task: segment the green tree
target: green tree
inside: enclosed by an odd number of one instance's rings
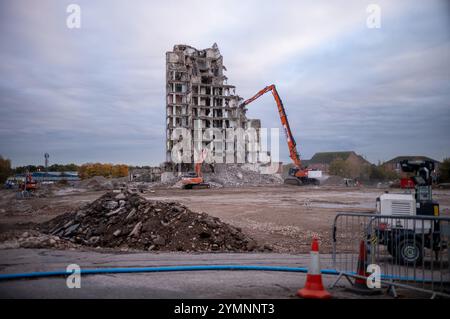
[[[63,172],[72,171],[76,171],[78,170],[78,166],[76,164],[70,163],[72,164],[53,164],[48,167],[49,172],[50,171]]]
[[[384,166],[379,164],[380,165],[372,165],[370,166],[370,170],[369,179],[372,181],[392,181],[398,179],[399,177],[398,173],[394,171],[392,171],[388,169]]]
[[[439,170],[439,180],[442,184],[443,181],[445,183],[450,182],[450,158],[445,158],[442,164],[440,165]]]
[[[65,171],[77,171],[78,169],[78,165],[77,165],[73,163],[65,165]]]
[[[40,171],[44,171],[45,169],[45,167],[41,165],[35,166],[37,165],[29,165],[25,166],[19,166],[14,169],[14,173],[18,174],[22,174],[28,172],[32,173],[35,172]]]
[[[385,171],[382,167],[381,165],[371,165],[370,170],[369,179],[373,181],[383,181],[385,178]]]
[[[351,173],[351,168],[348,164],[347,162],[340,158],[337,158],[330,163],[329,170],[329,174],[332,175],[336,175],[342,177],[350,177]]]
[[[9,159],[3,158],[0,154],[0,183],[4,183],[7,179],[12,173],[13,172],[11,169],[11,162]]]
[[[361,181],[368,181],[370,180],[370,176],[373,164],[369,165],[370,164],[364,164],[366,165],[362,165],[362,166],[360,169],[359,175],[358,179]]]

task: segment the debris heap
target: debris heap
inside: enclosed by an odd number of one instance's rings
[[[258,168],[252,169],[247,166],[238,164],[225,164],[223,165],[217,165],[214,172],[203,172],[202,174],[205,180],[212,188],[231,187],[245,187],[252,186],[275,185],[284,183],[281,174],[263,174],[256,169]],[[180,179],[169,188],[182,188],[183,184]]]
[[[215,173],[205,173],[204,175],[207,182],[211,182],[227,187],[256,186],[264,185],[281,184],[284,182],[280,174],[261,174],[260,172],[249,169],[242,165],[234,164],[226,164],[228,165],[217,166]]]
[[[150,201],[135,193],[126,190],[120,193],[109,192],[89,204],[82,206],[79,210],[61,215],[41,225],[40,230],[45,233],[67,239],[76,244],[98,247],[147,250],[178,251],[250,251],[259,249],[255,241],[242,233],[240,229],[222,222],[218,218],[212,217],[204,213],[196,213],[176,202]]]
[[[102,176],[96,176],[77,182],[76,185],[79,188],[81,188],[93,190],[112,190],[115,188],[122,187],[126,184],[127,180],[127,178],[106,178]]]

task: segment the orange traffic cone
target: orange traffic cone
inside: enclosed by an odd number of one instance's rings
[[[313,238],[310,255],[311,255],[311,262],[310,267],[308,270],[306,282],[304,288],[298,290],[297,295],[301,297],[306,298],[324,299],[331,298],[331,294],[327,291],[325,289],[322,282],[322,278],[320,266],[319,247],[318,243],[317,238]]]
[[[359,253],[357,267],[357,275],[362,277],[356,277],[356,278],[352,287],[347,289],[353,292],[366,295],[372,295],[380,293],[381,291],[377,289],[372,289],[367,286],[367,278],[369,274],[366,272],[367,266],[367,254],[366,245],[364,241],[365,240],[361,240],[359,249]]]

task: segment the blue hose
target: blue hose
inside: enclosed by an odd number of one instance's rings
[[[286,267],[276,266],[262,266],[240,265],[196,265],[194,266],[175,266],[153,267],[122,268],[108,268],[86,269],[81,269],[79,274],[83,275],[123,273],[133,273],[156,272],[190,271],[205,271],[210,270],[214,271],[221,270],[237,270],[270,271],[299,272],[307,273],[307,268]],[[16,279],[35,278],[59,276],[66,276],[71,274],[74,272],[69,272],[65,270],[60,271],[38,272],[7,274],[0,274],[0,280]],[[337,274],[337,272],[333,270],[323,270],[322,273],[333,274]]]
[[[244,265],[195,265],[191,266],[174,266],[152,267],[136,267],[108,268],[86,269],[81,269],[79,274],[84,275],[106,274],[123,273],[135,273],[158,272],[192,271],[220,271],[224,270],[247,271],[267,271],[294,272],[307,273],[307,268],[303,267],[268,266]],[[38,272],[5,274],[0,274],[0,281],[5,280],[24,279],[50,277],[61,276],[66,276],[71,274],[74,272],[63,270],[58,271]],[[431,280],[418,280],[417,278],[386,275],[381,275],[382,279],[398,280],[403,281],[408,281],[431,282]],[[327,275],[339,275],[340,272],[330,269],[323,269],[320,273]],[[352,275],[356,273],[348,273]]]

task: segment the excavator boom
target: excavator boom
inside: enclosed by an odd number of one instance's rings
[[[315,178],[310,178],[309,175],[311,170],[302,168],[302,163],[296,146],[296,142],[292,133],[283,103],[280,97],[274,84],[272,84],[259,91],[259,92],[252,97],[244,101],[241,105],[243,107],[249,104],[257,99],[261,96],[270,91],[275,99],[277,106],[279,115],[285,134],[289,151],[290,157],[296,168],[292,168],[289,172],[290,177],[285,179],[285,183],[290,184],[302,185],[305,184],[313,184],[317,185],[320,182]],[[318,177],[322,175],[321,171],[315,171],[315,175]]]
[[[261,96],[270,91],[271,91],[277,105],[280,118],[285,134],[287,141],[290,157],[297,168],[301,169],[301,162],[299,154],[296,147],[296,142],[292,133],[283,103],[276,89],[275,85],[271,84],[273,85],[268,86],[261,90],[256,94],[252,97],[244,101],[241,105],[245,106],[249,104]]]

